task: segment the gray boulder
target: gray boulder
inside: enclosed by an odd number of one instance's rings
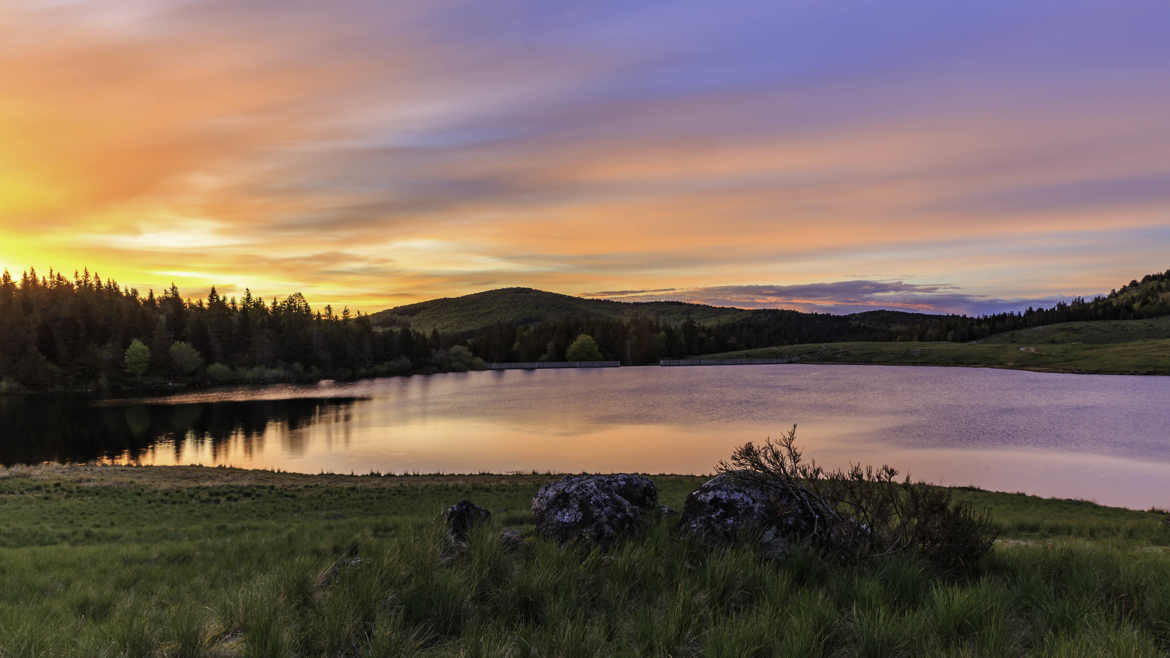
[[[562,542],[580,540],[607,545],[639,528],[645,516],[654,513],[657,508],[657,489],[648,477],[632,474],[569,476],[541,488],[531,502],[539,534]]]
[[[523,536],[518,530],[512,529],[504,529],[499,535],[499,540],[502,547],[507,551],[514,551],[524,547],[524,540]]]
[[[792,540],[811,537],[837,518],[819,500],[802,490],[791,491],[768,483],[763,479],[746,472],[727,472],[710,479],[687,497],[679,527],[683,535],[709,546],[721,546],[742,540],[755,541],[765,555],[782,558]]]
[[[463,500],[449,507],[444,514],[444,518],[447,528],[448,537],[456,542],[467,542],[469,531],[475,526],[486,523],[490,520],[491,514],[489,510],[478,506],[467,500]]]

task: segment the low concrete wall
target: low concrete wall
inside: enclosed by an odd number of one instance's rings
[[[489,370],[534,369],[577,368],[597,368],[620,367],[620,361],[579,361],[575,362],[516,362],[490,363],[486,366]]]
[[[781,359],[694,359],[672,360],[661,360],[659,365],[664,367],[685,366],[712,366],[745,365],[785,364],[798,362],[797,360],[780,358]]]

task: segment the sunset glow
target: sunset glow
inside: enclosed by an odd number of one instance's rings
[[[737,2],[591,3],[579,6],[511,0],[497,3],[140,2],[8,0],[0,10],[0,267],[95,271],[143,291],[176,284],[187,294],[255,292],[268,297],[302,291],[312,304],[376,311],[389,306],[511,285],[622,299],[678,299],[728,305],[846,311],[875,307],[983,313],[1106,292],[1135,276],[1166,269],[1170,232],[1170,7],[1163,2],[983,3]]]

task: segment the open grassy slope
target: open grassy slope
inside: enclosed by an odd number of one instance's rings
[[[595,319],[614,320],[628,320],[641,317],[657,320],[665,324],[679,325],[689,319],[701,325],[716,326],[748,321],[765,322],[782,322],[794,316],[814,317],[810,314],[770,309],[750,310],[680,302],[625,302],[577,297],[526,288],[507,288],[477,293],[455,298],[443,298],[389,309],[369,316],[375,325],[394,326],[409,326],[415,330],[426,332],[437,329],[444,334],[467,334],[499,323],[521,325],[572,318],[584,321]],[[843,316],[824,316],[843,327],[851,327],[857,330],[884,330],[900,328],[934,316],[897,311],[879,310]]]
[[[983,343],[1046,344],[1064,344],[1071,343],[1104,344],[1163,339],[1170,339],[1170,316],[1156,318],[1129,320],[1068,322],[1011,331],[993,335],[979,341]]]
[[[1170,339],[1099,344],[1074,343],[1064,344],[1035,343],[1026,345],[983,341],[978,343],[918,342],[846,342],[790,345],[705,355],[694,358],[709,359],[781,358],[803,363],[832,363],[992,367],[1041,371],[1084,373],[1170,375]]]
[[[990,510],[1002,537],[977,575],[946,578],[905,557],[849,567],[827,563],[812,552],[799,552],[781,564],[764,562],[747,550],[695,551],[671,536],[672,516],[608,554],[529,539],[516,551],[504,550],[495,535],[504,527],[531,530],[528,501],[545,476],[378,477],[308,476],[195,467],[45,467],[0,470],[0,656],[551,656],[846,656],[1165,655],[1170,649],[1170,531],[1163,514],[1106,508],[1094,504],[961,489],[955,495]],[[437,515],[446,505],[467,497],[493,510],[492,525],[474,534],[468,552],[443,553]],[[677,508],[701,477],[657,476],[662,502]]]
[[[689,317],[701,324],[717,324],[742,318],[751,312],[742,309],[717,307],[679,302],[645,302],[633,303],[583,298],[526,288],[505,288],[452,298],[443,298],[402,306],[372,314],[370,320],[376,324],[405,324],[418,331],[429,332],[436,328],[443,334],[460,334],[492,326],[498,323],[521,325],[569,317],[578,318],[629,319],[635,317],[658,318],[669,323],[680,323]]]

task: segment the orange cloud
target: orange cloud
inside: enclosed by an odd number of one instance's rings
[[[623,14],[547,25],[523,34],[476,25],[467,8],[441,2],[410,8],[363,3],[119,3],[100,1],[43,7],[28,2],[0,13],[0,265],[96,269],[142,289],[176,283],[195,294],[211,285],[269,295],[303,291],[312,301],[377,310],[387,305],[505,285],[528,285],[570,292],[868,279],[957,282],[994,296],[1091,293],[1167,265],[1158,241],[1170,223],[1170,133],[1159,76],[1100,81],[1094,90],[1050,88],[975,76],[956,89],[947,75],[870,76],[844,86],[831,74],[797,85],[777,74],[754,82],[673,81],[661,63],[692,58],[704,21],[688,21],[678,36],[648,43],[619,38],[636,18]]]

